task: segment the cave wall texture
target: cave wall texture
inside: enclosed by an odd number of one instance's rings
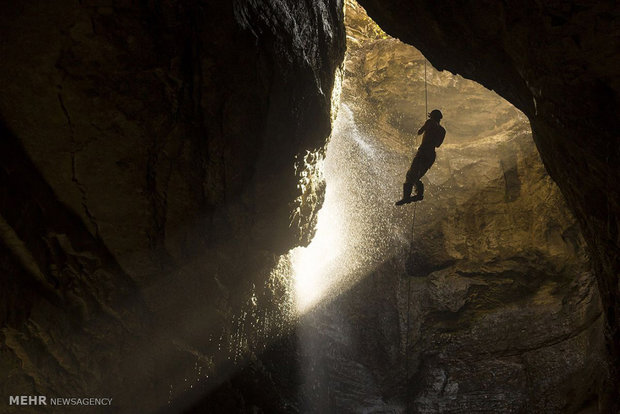
[[[531,1],[469,1],[445,3],[432,1],[376,0],[359,0],[370,16],[389,34],[416,47],[440,70],[446,69],[478,82],[500,94],[526,114],[530,121],[534,139],[549,175],[556,181],[579,222],[588,245],[602,300],[606,319],[606,335],[612,366],[615,370],[609,388],[607,405],[612,412],[619,411],[618,367],[620,360],[620,230],[620,188],[617,184],[620,178],[619,66],[619,28],[620,6],[614,1],[545,2]]]
[[[1,274],[0,352],[2,368],[1,395],[93,396],[105,394],[115,398],[115,408],[123,412],[152,412],[177,396],[200,363],[201,377],[217,377],[224,361],[251,351],[282,319],[283,286],[268,279],[278,255],[309,240],[325,186],[304,175],[303,162],[320,158],[332,125],[331,93],[344,52],[345,40],[341,0],[304,2],[272,0],[219,2],[189,1],[34,1],[2,2],[0,8],[0,115],[2,124],[0,184]]]

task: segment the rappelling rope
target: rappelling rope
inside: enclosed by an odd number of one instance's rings
[[[428,113],[428,99],[427,80],[427,62],[425,58],[424,63],[424,74],[425,94],[425,114],[424,118],[425,120]],[[417,140],[417,135],[416,137],[416,142]]]
[[[411,292],[411,275],[408,275],[407,292],[407,325],[405,347],[405,357],[406,373],[405,384],[406,402],[407,412],[411,412],[410,401],[410,395],[408,387],[410,375],[409,370],[409,347],[410,325]],[[424,58],[424,80],[425,102],[425,112],[424,119],[426,119],[428,112],[428,100],[427,77],[427,62]],[[416,201],[413,205],[413,214],[411,230],[411,250],[415,239],[415,223],[417,203]],[[416,134],[415,138],[414,153],[418,145],[418,139]]]

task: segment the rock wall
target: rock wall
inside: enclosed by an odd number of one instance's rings
[[[0,186],[2,302],[0,346],[4,376],[0,385],[1,395],[110,396],[119,412],[147,412],[164,407],[193,381],[218,378],[224,362],[252,352],[286,317],[285,282],[268,279],[278,255],[310,238],[324,187],[306,172],[320,156],[332,125],[332,87],[345,50],[341,0],[300,3],[293,1],[240,1],[215,3],[196,1],[29,1],[1,5],[0,115],[2,123]]]
[[[619,410],[620,395],[617,368],[620,364],[620,288],[618,282],[620,263],[619,219],[620,213],[620,188],[617,184],[620,174],[620,159],[618,101],[619,82],[618,29],[616,24],[620,11],[616,1],[588,1],[579,3],[522,1],[492,2],[478,2],[470,1],[447,4],[430,1],[411,2],[399,0],[382,1],[360,0],[371,16],[388,33],[418,48],[439,69],[447,69],[479,82],[503,96],[526,114],[530,121],[535,142],[548,172],[558,184],[571,209],[575,212],[587,241],[604,307],[608,348],[614,369],[604,405],[612,412]]]

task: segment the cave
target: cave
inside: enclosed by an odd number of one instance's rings
[[[617,2],[442,2],[389,0],[236,1],[29,0],[3,3],[1,15],[0,184],[0,254],[3,308],[0,334],[1,412],[235,413],[615,413],[620,412],[620,226],[619,51]],[[447,137],[424,180],[427,195],[421,202],[395,208],[404,174],[419,143],[416,132],[434,107],[443,110]]]

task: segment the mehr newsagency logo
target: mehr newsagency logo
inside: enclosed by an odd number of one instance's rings
[[[112,403],[112,398],[90,397],[59,397],[49,398],[45,396],[37,395],[23,395],[19,396],[9,396],[9,405],[16,406],[97,406],[110,406]]]

